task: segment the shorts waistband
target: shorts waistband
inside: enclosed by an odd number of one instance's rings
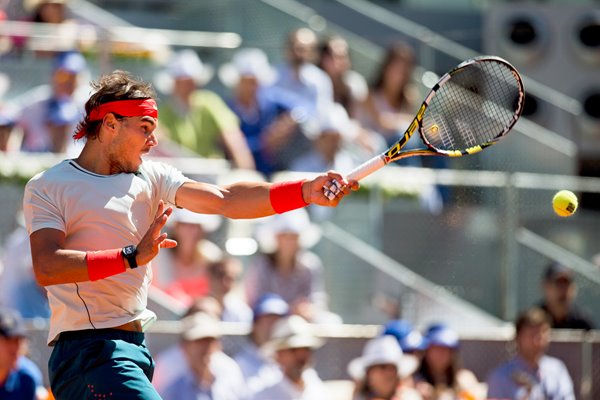
[[[129,331],[117,328],[102,328],[98,329],[90,329],[61,332],[58,341],[72,340],[99,339],[97,338],[112,339],[118,339],[139,344],[143,342],[145,337],[144,333],[142,332]]]

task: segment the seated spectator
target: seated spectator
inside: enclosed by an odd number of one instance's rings
[[[415,375],[416,387],[424,399],[429,400],[463,397],[475,399],[485,398],[484,391],[473,372],[459,366],[459,338],[456,332],[443,324],[433,324],[428,329],[425,335],[427,346],[419,369]]]
[[[236,291],[235,285],[238,281],[242,271],[242,265],[239,260],[231,257],[228,257],[221,260],[210,263],[208,267],[209,285],[209,295],[218,301],[222,309],[221,320],[227,322],[233,322],[250,323],[252,320],[252,311],[245,301],[242,295]]]
[[[292,313],[297,314],[312,322],[339,322],[339,318],[328,311],[326,304],[327,298],[324,288],[322,273],[323,266],[320,257],[306,249],[319,240],[320,232],[316,226],[311,223],[306,210],[300,209],[283,214],[279,214],[265,219],[265,223],[260,227],[257,235],[262,248],[260,253],[251,261],[244,279],[244,285],[248,303],[255,304],[259,297],[267,293],[275,293],[281,296],[290,306]]]
[[[43,385],[42,374],[38,367],[30,360],[24,356],[24,352],[27,334],[23,322],[19,313],[13,310],[3,307],[0,311],[0,399],[7,400],[40,400],[45,398],[47,393]]]
[[[364,77],[357,72],[352,70],[352,66],[349,53],[349,47],[347,42],[342,36],[332,36],[323,41],[319,48],[319,57],[318,66],[331,78],[333,93],[333,101],[342,105],[351,118],[356,117],[358,104],[362,103],[365,99],[368,93],[368,86]]]
[[[265,387],[253,396],[253,400],[311,400],[328,399],[326,388],[317,373],[312,367],[313,351],[322,345],[322,341],[313,334],[310,324],[300,316],[292,315],[278,320],[274,325],[270,341],[266,345],[266,351],[271,354],[281,370],[282,374],[279,380],[270,386]]]
[[[355,382],[354,400],[394,400],[398,399],[409,400],[421,400],[420,394],[414,389],[411,377],[418,367],[419,361],[415,356],[404,354],[394,337],[387,335],[383,335],[370,340],[364,345],[362,356],[351,361],[348,367],[348,372]]]
[[[164,400],[190,400],[207,399],[240,400],[248,398],[242,374],[236,363],[221,351],[220,340],[221,334],[218,320],[205,313],[199,312],[182,319],[183,331],[181,336],[180,349],[183,354],[186,367],[182,374],[175,376],[163,387],[156,389]],[[173,359],[157,358],[157,371],[159,362],[168,364],[165,368],[178,368],[180,364],[175,364]]]
[[[289,33],[285,47],[285,61],[277,67],[277,79],[274,86],[280,90],[291,93],[301,102],[302,116],[303,121],[309,122],[317,117],[320,110],[328,107],[333,101],[333,91],[331,81],[327,74],[315,65],[318,40],[316,34],[308,28],[299,28]],[[284,146],[280,146],[276,154],[275,162],[279,170],[287,170],[295,158],[310,147],[309,142],[299,129],[293,136],[287,140]]]
[[[219,70],[219,76],[224,85],[233,89],[233,97],[227,102],[229,106],[240,119],[241,129],[245,136],[256,163],[257,169],[268,177],[272,173],[277,169],[275,161],[279,149],[285,145],[296,132],[298,128],[297,123],[302,103],[295,94],[272,85],[276,77],[276,72],[270,65],[266,55],[263,51],[257,48],[245,48],[235,53],[231,62],[223,65]]]
[[[169,63],[167,70],[158,75],[156,84],[158,88],[169,96],[159,104],[161,115],[160,124],[168,138],[183,147],[201,156],[209,158],[229,158],[237,168],[255,169],[255,164],[243,133],[240,131],[238,118],[217,94],[200,88],[212,78],[212,70],[201,61],[196,52],[192,50],[184,50],[175,54],[173,58]]]
[[[154,284],[176,299],[184,306],[189,306],[195,298],[204,296],[208,294],[210,284],[207,270],[209,264],[220,260],[223,256],[222,250],[214,243],[208,240],[208,235],[216,230],[221,224],[220,216],[199,214],[183,209],[175,209],[171,218],[169,235],[178,242],[177,247],[159,253],[154,263]]]
[[[570,268],[557,262],[552,262],[547,268],[544,275],[542,285],[544,299],[539,306],[548,313],[551,321],[551,327],[554,329],[578,329],[589,330],[594,328],[593,324],[590,318],[578,309],[574,304],[577,293],[577,285],[574,279],[573,273]]]
[[[23,101],[18,123],[23,132],[21,150],[32,152],[49,152],[75,154],[78,150],[77,144],[71,138],[76,126],[83,114],[84,102],[82,96],[84,89],[80,84],[80,75],[86,71],[87,64],[82,55],[76,52],[60,53],[55,57],[50,88],[44,86],[33,89]]]
[[[0,260],[4,266],[4,270],[0,272],[0,306],[7,307],[19,312],[24,318],[50,318],[50,312],[46,289],[38,284],[34,273],[28,233],[24,225],[23,215],[21,211],[17,215],[17,227],[8,236],[2,247]]]
[[[546,354],[550,341],[550,321],[546,312],[538,308],[532,308],[521,313],[516,320],[516,335],[515,339],[517,353],[515,357],[499,366],[493,370],[487,380],[488,386],[488,398],[507,399],[524,399],[571,400],[575,399],[572,380],[566,367],[562,361]]]
[[[350,121],[346,112],[342,106],[338,104],[332,103],[329,107],[323,110],[316,122],[315,127],[306,131],[311,139],[311,149],[306,152],[291,163],[290,170],[296,171],[315,172],[331,170],[346,171],[351,171],[357,164],[353,157],[348,151],[344,149],[344,144],[352,140],[355,136],[359,128]]]
[[[261,350],[264,344],[270,339],[272,330],[275,323],[283,317],[287,315],[289,311],[289,306],[279,295],[268,293],[259,298],[253,308],[253,315],[252,328],[247,340],[240,351],[235,355],[234,359],[240,367],[244,376],[249,391],[251,395],[258,392],[264,388],[272,385],[281,379],[281,371],[273,360],[265,356],[264,352]]]
[[[359,118],[364,126],[381,134],[389,146],[395,143],[405,131],[413,119],[419,103],[418,93],[411,85],[411,78],[415,63],[414,51],[402,42],[390,47],[370,89],[368,96],[359,111]]]

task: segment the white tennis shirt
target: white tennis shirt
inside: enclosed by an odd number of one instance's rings
[[[33,177],[26,186],[24,197],[24,214],[29,234],[44,228],[58,229],[66,234],[65,249],[92,251],[119,248],[132,244],[137,245],[153,221],[160,199],[174,206],[176,191],[187,179],[180,171],[166,164],[144,160],[137,174],[125,173],[113,175],[99,175],[84,169],[73,160],[66,160]],[[61,284],[46,286],[51,313],[48,343],[52,344],[61,332],[77,330],[114,327],[136,320],[142,320],[155,315],[146,309],[148,287],[152,279],[152,271],[149,264],[98,281]]]

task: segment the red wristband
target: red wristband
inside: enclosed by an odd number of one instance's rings
[[[270,201],[272,206],[276,213],[280,214],[292,210],[304,207],[309,204],[304,201],[302,193],[302,186],[304,179],[299,181],[283,182],[273,184],[270,189]]]
[[[86,259],[89,277],[91,281],[102,279],[124,272],[126,269],[123,257],[122,258],[121,249],[109,249],[111,250],[95,251],[90,251],[86,253]]]

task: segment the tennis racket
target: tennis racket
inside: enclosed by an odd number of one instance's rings
[[[357,167],[347,175],[349,180],[360,180],[392,162],[406,157],[436,155],[454,157],[474,154],[498,142],[508,134],[520,116],[523,108],[525,96],[522,80],[516,69],[507,61],[495,56],[481,56],[463,62],[440,78],[427,95],[416,115],[401,139],[382,154],[376,156]],[[417,129],[425,147],[418,149],[401,151]],[[325,196],[332,200],[341,191],[341,183],[333,181],[323,187]]]

